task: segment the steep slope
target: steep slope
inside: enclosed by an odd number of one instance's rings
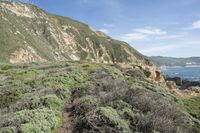
[[[48,13],[32,5],[13,2],[0,2],[0,48],[0,61],[4,61],[12,63],[25,63],[41,61],[75,61],[84,60],[96,62],[111,63],[137,63],[148,64],[148,61],[139,53],[134,49],[124,42],[118,41],[111,38],[107,36],[103,33],[92,29],[89,26],[68,18],[54,15]]]

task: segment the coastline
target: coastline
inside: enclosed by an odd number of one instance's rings
[[[161,69],[174,68],[193,68],[200,67],[200,65],[186,65],[184,66],[159,66],[160,69],[163,70]]]
[[[200,65],[188,65],[186,66],[164,66],[160,67],[160,69],[166,77],[179,77],[183,79],[183,80],[196,81],[200,81]]]

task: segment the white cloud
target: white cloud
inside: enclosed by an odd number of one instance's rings
[[[167,32],[162,30],[158,28],[146,27],[142,28],[140,28],[133,30],[136,32],[126,34],[119,38],[122,40],[130,43],[137,40],[142,40],[146,39],[145,40],[158,37],[167,35]]]
[[[149,27],[144,27],[146,28],[139,28],[135,30],[137,32],[142,34],[151,35],[164,35],[168,33],[166,31],[162,31],[161,29]]]
[[[159,36],[155,38],[158,39],[165,40],[168,39],[179,39],[183,37],[185,37],[183,36],[187,33],[182,33],[178,34],[170,35]]]
[[[109,30],[107,29],[100,29],[98,30],[107,34],[109,33]]]
[[[194,22],[192,24],[192,29],[200,29],[200,20],[198,20]]]
[[[158,52],[160,53],[165,52],[165,53],[175,48],[180,47],[177,45],[166,45],[164,46],[160,46],[152,47],[140,50],[141,52],[146,54]]]
[[[126,34],[122,37],[121,38],[122,40],[128,42],[132,42],[136,40],[140,40],[146,38],[147,36],[143,34],[139,33],[128,33],[130,34]]]

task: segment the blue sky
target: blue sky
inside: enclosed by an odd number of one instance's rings
[[[86,23],[95,29],[100,30],[106,33],[116,39],[123,40],[127,42],[142,53],[149,56],[155,55],[168,56],[179,57],[200,56],[200,0],[30,0],[28,1],[52,13],[70,17],[80,21]],[[21,0],[26,2],[29,0]]]

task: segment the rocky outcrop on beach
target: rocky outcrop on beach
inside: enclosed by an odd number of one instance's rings
[[[185,98],[189,98],[195,96],[199,96],[200,94],[200,81],[191,81],[183,79],[179,77],[167,77],[165,78],[167,87],[175,94],[180,97]]]

